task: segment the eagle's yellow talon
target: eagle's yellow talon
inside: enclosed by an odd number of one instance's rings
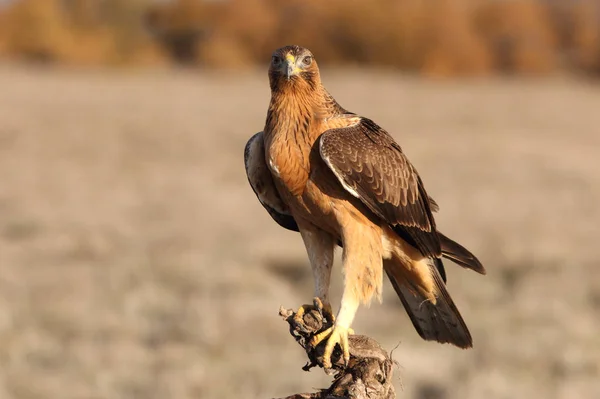
[[[351,328],[347,328],[340,326],[334,326],[324,331],[313,337],[311,343],[314,347],[327,338],[327,341],[324,352],[322,361],[324,369],[330,369],[332,366],[331,357],[336,344],[339,344],[342,350],[344,362],[345,365],[348,365],[350,356],[349,352],[348,335],[355,333]]]
[[[335,318],[331,304],[328,302],[323,302],[319,297],[315,297],[313,301],[314,303],[315,308],[319,310],[325,317],[327,319],[332,323],[336,322],[335,321]]]
[[[315,347],[330,335],[333,329],[333,327],[329,327],[329,328],[314,336],[311,340],[310,345],[314,347]]]
[[[308,304],[302,305],[295,314],[294,319],[297,324],[302,324],[304,315],[312,310],[316,310],[322,313],[324,317],[332,323],[336,322],[335,321],[335,317],[333,314],[332,308],[329,302],[324,302],[318,297],[314,297],[312,305]]]
[[[294,321],[298,324],[303,324],[303,318],[304,314],[315,308],[313,305],[305,304],[300,307],[294,316]]]

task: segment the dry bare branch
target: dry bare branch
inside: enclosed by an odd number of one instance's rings
[[[335,374],[333,382],[329,388],[313,393],[294,394],[283,399],[395,399],[395,392],[392,382],[394,362],[386,351],[372,338],[362,335],[351,335],[349,339],[350,353],[350,360],[347,366],[344,366],[340,348],[336,347],[332,356],[332,369],[324,370],[328,375]],[[331,326],[331,322],[324,317],[322,310],[315,302],[314,309],[304,313],[302,318],[295,318],[296,312],[290,309],[280,308],[280,315],[289,325],[291,334],[306,352],[309,362],[302,368],[307,371],[314,367],[323,367],[321,359],[326,341],[326,339],[314,348],[310,343],[312,337]]]

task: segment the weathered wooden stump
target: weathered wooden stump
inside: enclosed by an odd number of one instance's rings
[[[376,341],[369,337],[361,335],[351,335],[349,339],[350,359],[349,364],[345,367],[340,348],[336,346],[332,358],[332,368],[324,371],[329,375],[334,374],[334,380],[329,388],[313,393],[294,394],[283,399],[395,399],[395,392],[392,382],[393,370],[395,363],[387,352]],[[290,333],[305,351],[308,357],[308,363],[302,368],[307,371],[314,367],[323,367],[321,359],[325,347],[326,339],[314,348],[310,343],[312,337],[331,326],[331,322],[324,317],[322,310],[315,303],[315,309],[305,312],[301,318],[296,318],[294,310],[281,308],[279,313],[289,325]]]

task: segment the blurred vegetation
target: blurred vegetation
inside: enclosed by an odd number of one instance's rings
[[[296,43],[311,48],[322,64],[366,64],[399,68],[428,75],[444,76],[498,73],[535,74],[564,71],[600,76],[600,0],[520,0],[501,1],[483,0],[220,0],[171,0],[15,0],[0,8],[0,58],[67,64],[102,65],[172,63],[213,67],[247,67],[267,62],[273,49],[286,44]]]

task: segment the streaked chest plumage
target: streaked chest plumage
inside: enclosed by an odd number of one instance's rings
[[[313,147],[318,144],[318,139],[322,133],[329,129],[349,126],[358,122],[359,118],[350,114],[332,114],[330,107],[325,106],[320,95],[311,100],[301,96],[286,96],[277,98],[271,103],[265,127],[265,161],[272,175],[278,191],[296,217],[301,216],[307,219],[322,218],[331,213],[333,199],[323,192],[323,187],[317,187],[319,183],[313,181],[318,177],[320,168],[326,173],[331,173],[319,156],[319,149]],[[328,192],[333,192],[337,188],[343,191],[342,187],[332,187]],[[338,198],[346,196],[341,194]]]
[[[274,132],[270,139],[267,139],[265,143],[265,159],[270,171],[283,195],[290,194],[294,196],[298,196],[302,195],[309,177],[311,167],[309,158],[311,147],[311,143],[305,143],[303,139],[299,139],[295,136],[298,134],[303,135],[299,132],[285,133]]]

